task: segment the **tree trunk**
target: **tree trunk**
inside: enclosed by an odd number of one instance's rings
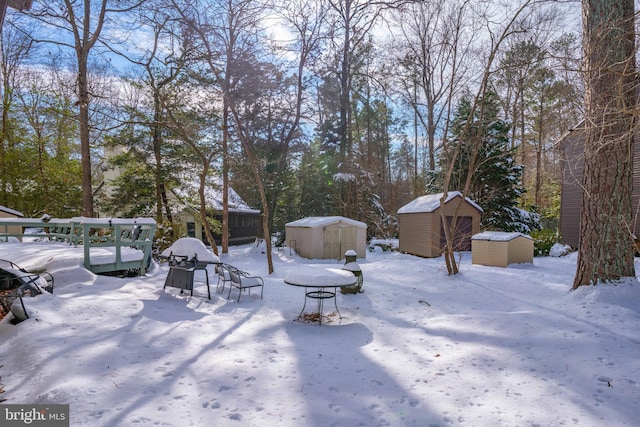
[[[222,153],[223,197],[222,223],[221,238],[222,253],[228,253],[229,235],[228,195],[229,191],[229,150],[228,146],[229,136],[229,108],[225,98],[223,101],[223,116],[222,149]],[[227,72],[224,76],[228,76]]]
[[[154,97],[154,117],[152,126],[153,142],[153,151],[155,159],[155,176],[156,198],[156,222],[159,224],[163,222],[163,191],[164,187],[163,183],[162,164],[161,141],[161,133],[160,124],[162,119],[161,108],[161,103],[159,98],[159,94],[155,90]],[[166,219],[170,221],[171,217]]]
[[[250,139],[247,135],[242,122],[238,113],[235,109],[233,103],[227,99],[227,104],[235,122],[239,139],[243,148],[260,194],[262,210],[262,230],[265,242],[268,267],[268,273],[270,274],[274,272],[272,252],[272,247],[269,226],[269,207],[263,181],[260,175],[259,167],[252,149]]]
[[[544,142],[543,140],[544,134],[543,130],[544,122],[544,100],[545,92],[543,88],[541,93],[539,107],[538,134],[536,150],[536,169],[535,188],[534,203],[536,207],[540,206],[542,179],[542,154]]]
[[[211,232],[211,228],[206,214],[206,199],[205,194],[206,180],[208,173],[209,166],[206,162],[203,165],[203,169],[200,175],[200,181],[198,191],[200,204],[199,211],[199,216],[205,235],[205,236],[215,255],[218,255],[218,250],[213,236]]]
[[[83,199],[82,215],[90,218],[94,216],[94,209],[92,183],[92,171],[90,141],[89,116],[89,94],[88,81],[87,56],[83,51],[78,51],[78,77],[77,82],[79,110],[80,147],[81,155],[82,201]]]
[[[583,0],[583,26],[585,69],[586,138],[585,143],[583,193],[579,249],[577,267],[573,288],[635,276],[631,199],[633,154],[633,135],[636,85],[635,81],[634,0]]]
[[[10,86],[5,76],[3,80],[2,107],[2,122],[0,132],[0,178],[1,182],[0,187],[0,204],[8,206],[8,197],[7,197],[9,185],[8,184],[8,171],[9,169],[6,158],[7,148],[9,137],[9,114],[10,98],[9,94]],[[3,77],[6,72],[7,71],[3,70]]]

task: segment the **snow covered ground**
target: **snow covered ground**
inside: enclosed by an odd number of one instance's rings
[[[500,268],[472,265],[470,253],[462,253],[461,274],[448,277],[442,259],[424,259],[394,252],[375,252],[358,261],[364,274],[363,294],[337,296],[343,320],[331,315],[322,326],[294,320],[304,304],[304,290],[283,283],[289,269],[307,266],[341,267],[341,262],[303,259],[285,249],[274,254],[275,273],[268,275],[264,249],[250,245],[232,248],[221,260],[265,278],[264,300],[255,292],[236,301],[213,291],[209,301],[199,272],[194,297],[173,288],[162,289],[169,267],[156,265],[145,277],[121,278],[94,275],[82,267],[82,251],[64,244],[0,243],[0,258],[9,259],[26,268],[45,268],[56,277],[53,298],[37,297],[29,301],[32,318],[13,326],[6,317],[0,324],[0,397],[2,403],[68,403],[72,426],[463,426],[638,426],[640,397],[640,286],[636,280],[616,286],[602,285],[570,292],[577,256],[536,258],[533,263]],[[331,314],[332,304],[325,304],[325,314]]]

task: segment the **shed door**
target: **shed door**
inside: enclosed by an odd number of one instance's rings
[[[324,259],[342,259],[345,251],[349,249],[357,249],[356,242],[356,231],[355,227],[347,227],[332,226],[324,228]]]
[[[357,251],[357,246],[356,241],[357,237],[357,231],[356,227],[349,227],[341,228],[340,233],[340,250],[339,255],[336,259],[341,259],[344,257],[344,253],[348,250],[353,250]]]
[[[454,230],[454,240],[453,242],[455,251],[471,251],[472,223],[472,217],[468,216],[463,217],[457,217],[456,224],[456,230]],[[440,228],[441,232],[441,248],[445,246],[446,240],[442,223]],[[447,223],[450,225],[452,221],[453,217],[449,216],[447,218]]]
[[[339,259],[339,251],[340,249],[339,244],[340,240],[339,229],[338,227],[324,227],[324,242],[323,259]]]

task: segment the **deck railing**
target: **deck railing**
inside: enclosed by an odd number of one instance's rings
[[[40,238],[58,242],[62,242],[75,246],[82,245],[84,252],[84,267],[95,273],[101,273],[132,270],[138,270],[140,275],[144,275],[150,260],[156,224],[152,218],[134,218],[130,219],[122,218],[96,218],[76,217],[70,219],[4,218],[0,218],[0,240],[5,240],[12,236],[22,240],[26,235],[30,238]],[[112,252],[113,256],[96,255],[97,248],[104,248],[108,251]]]

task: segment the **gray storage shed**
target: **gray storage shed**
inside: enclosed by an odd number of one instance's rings
[[[406,253],[426,257],[439,257],[446,241],[442,224],[441,209],[444,209],[444,214],[450,224],[454,215],[457,217],[454,244],[456,251],[471,251],[471,236],[480,231],[480,220],[482,209],[469,198],[463,198],[462,194],[458,191],[449,193],[443,207],[440,206],[443,193],[432,194],[419,197],[398,210],[399,234],[399,250]]]
[[[367,227],[365,223],[340,216],[329,216],[325,217],[309,217],[294,221],[286,224],[286,242],[288,246],[296,251],[300,256],[311,259],[342,259],[346,251],[355,250],[359,258],[366,258],[366,233]]]

